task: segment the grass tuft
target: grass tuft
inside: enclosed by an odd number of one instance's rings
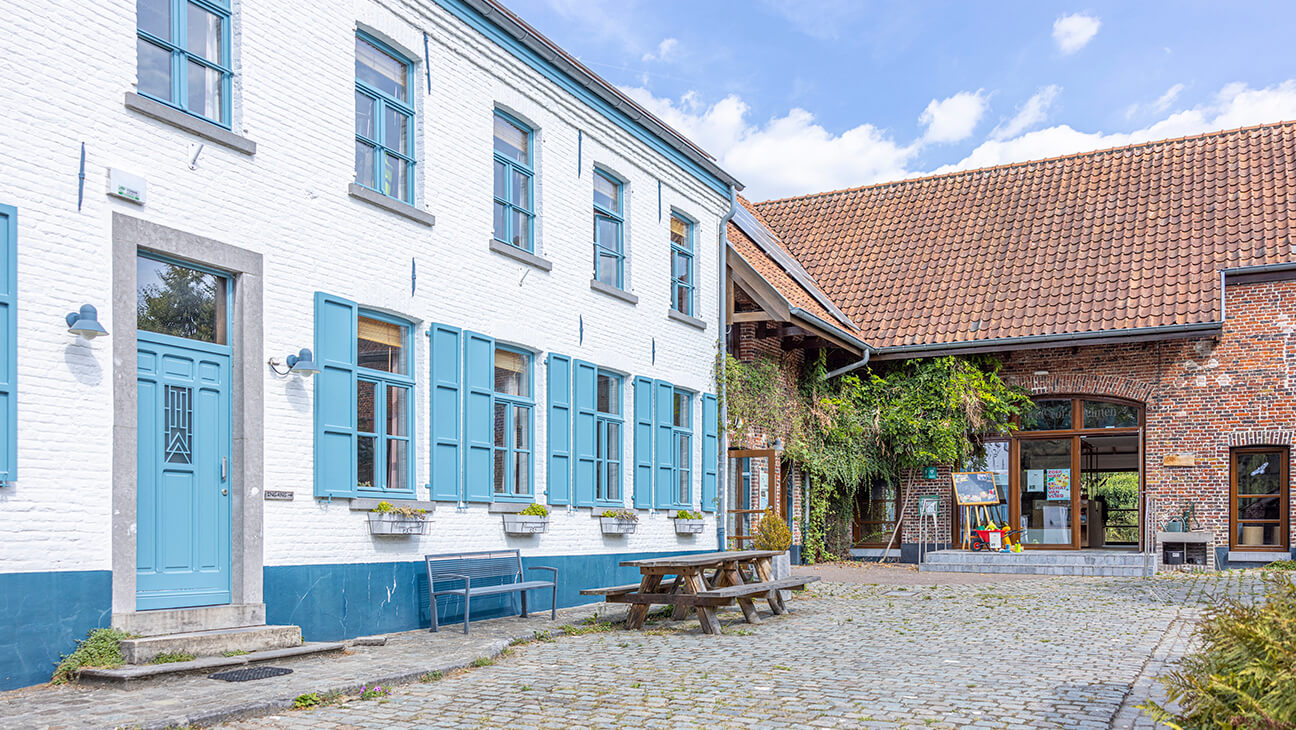
[[[154,665],[161,664],[184,662],[195,660],[195,655],[183,652],[163,652],[154,657],[149,663]]]
[[[124,662],[120,647],[120,641],[136,637],[132,634],[111,628],[92,629],[85,639],[79,641],[77,646],[72,653],[62,657],[51,679],[52,684],[63,684],[76,679],[81,669],[85,667],[110,668],[120,667]]]

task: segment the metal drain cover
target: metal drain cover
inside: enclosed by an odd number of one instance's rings
[[[263,666],[257,666],[237,669],[220,672],[209,675],[209,678],[233,682],[239,682],[255,680],[290,674],[294,671],[286,668]]]

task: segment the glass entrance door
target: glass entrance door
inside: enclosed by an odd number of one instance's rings
[[[751,549],[757,524],[763,512],[772,505],[781,505],[777,452],[773,450],[730,450],[727,485],[725,522],[728,548],[738,550]]]
[[[1022,545],[1043,548],[1072,548],[1075,544],[1076,520],[1078,512],[1078,493],[1073,487],[1073,439],[1069,438],[1024,439],[1019,442],[1019,526],[1023,531],[1021,537]]]

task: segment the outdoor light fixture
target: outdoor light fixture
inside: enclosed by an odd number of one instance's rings
[[[71,312],[67,314],[65,319],[68,326],[68,333],[81,336],[88,340],[92,340],[96,337],[109,334],[97,320],[97,309],[92,305],[86,304],[81,306],[78,312]]]
[[[297,355],[289,355],[284,359],[287,369],[280,371],[278,359],[272,358],[267,362],[272,370],[280,376],[286,376],[292,373],[308,377],[320,372],[319,367],[315,364],[312,351],[308,348],[302,348]]]
[[[780,438],[776,438],[772,444],[772,448],[777,451],[782,451],[784,447],[784,441]]]

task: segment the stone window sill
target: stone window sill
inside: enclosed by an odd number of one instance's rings
[[[377,192],[354,183],[349,183],[348,192],[350,196],[409,219],[426,226],[431,227],[435,224],[435,217],[431,214],[404,202]]]
[[[126,92],[124,103],[126,108],[196,135],[205,139],[249,156],[255,155],[257,147],[256,143],[216,124],[199,118],[167,105],[132,92]]]
[[[552,263],[546,259],[530,252],[492,238],[488,245],[491,251],[547,272],[552,270]]]
[[[488,505],[488,513],[495,514],[514,514],[521,513],[533,503],[530,497],[524,497],[525,501],[503,502],[505,501],[493,502]]]
[[[590,288],[594,291],[610,296],[633,305],[637,305],[638,300],[637,296],[618,288],[609,285],[595,279],[591,279],[590,284]]]
[[[1227,555],[1227,559],[1229,563],[1240,562],[1269,562],[1277,560],[1284,560],[1291,559],[1291,553],[1288,551],[1283,551],[1276,549],[1272,551],[1243,551],[1230,549]]]
[[[681,323],[701,330],[705,330],[707,326],[705,321],[679,312],[673,309],[668,309],[668,318]]]

